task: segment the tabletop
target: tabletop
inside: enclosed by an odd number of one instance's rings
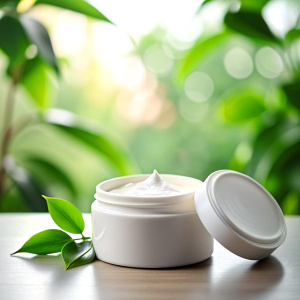
[[[183,299],[235,299],[281,299],[300,299],[300,217],[286,217],[288,232],[287,241],[268,258],[261,261],[252,261],[241,258],[231,253],[215,241],[215,247],[212,257],[203,262],[186,267],[165,269],[138,269],[115,266],[97,260],[87,265],[64,271],[64,263],[60,255],[52,255],[38,256],[27,254],[19,254],[11,257],[10,254],[20,248],[27,239],[39,231],[56,227],[49,214],[44,213],[34,214],[1,213],[0,221],[0,299],[93,299],[168,299],[172,300]],[[84,234],[91,236],[90,214],[84,215],[87,226]]]

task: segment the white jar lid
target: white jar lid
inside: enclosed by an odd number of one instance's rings
[[[200,188],[195,192],[195,206],[200,219],[210,234],[221,244],[226,248],[237,255],[249,259],[262,259],[268,256],[278,247],[283,243],[286,237],[286,226],[282,211],[276,201],[269,192],[253,179],[243,174],[237,172],[226,170],[222,170],[213,173],[208,177]]]

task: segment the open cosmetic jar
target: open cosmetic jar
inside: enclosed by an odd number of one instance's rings
[[[196,179],[182,176],[170,175],[161,175],[163,179],[172,184],[190,189],[186,193],[168,196],[127,196],[111,193],[110,191],[126,184],[140,182],[146,179],[150,175],[137,175],[111,179],[98,184],[96,188],[95,200],[91,207],[93,233],[92,238],[97,258],[105,262],[122,266],[142,268],[165,268],[182,266],[200,262],[210,257],[213,251],[213,239],[200,220],[194,207],[194,193],[203,183]]]
[[[97,258],[105,262],[122,266],[142,268],[160,268],[177,267],[200,262],[210,257],[213,251],[213,238],[230,251],[243,258],[257,260],[265,258],[275,251],[285,241],[287,234],[285,221],[281,210],[277,202],[267,190],[257,182],[248,176],[234,171],[226,170],[221,170],[210,174],[204,182],[190,177],[171,175],[161,175],[162,183],[160,188],[169,183],[178,187],[179,194],[146,196],[141,189],[131,196],[123,193],[123,189],[129,185],[147,181],[148,175],[126,176],[105,181],[96,186],[95,200],[92,205],[92,221],[93,233],[92,238]],[[147,185],[152,187],[152,181]]]

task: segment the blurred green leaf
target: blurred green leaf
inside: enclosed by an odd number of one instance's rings
[[[222,108],[224,116],[227,120],[232,122],[241,123],[250,121],[255,118],[261,115],[266,109],[265,109],[263,96],[257,92],[254,91],[250,89],[236,89],[232,92],[227,94],[223,99],[223,104]]]
[[[29,168],[33,166],[33,168],[38,170],[38,172],[42,172],[43,174],[47,174],[47,178],[49,177],[60,183],[70,191],[74,197],[78,194],[77,188],[65,171],[61,168],[45,158],[39,157],[27,157],[26,160],[26,165],[30,164],[29,165]]]
[[[286,130],[290,128],[290,124],[285,124],[281,121],[283,120],[278,120],[276,123],[271,126],[269,126],[265,128],[260,129],[260,130],[257,135],[253,144],[253,151],[252,156],[246,170],[246,173],[253,177],[259,164],[261,159],[265,154],[265,153],[274,142],[278,136],[282,135]]]
[[[285,40],[289,42],[290,43],[291,43],[296,40],[299,39],[300,39],[300,29],[298,28],[294,28],[292,29],[286,33],[285,38]]]
[[[50,124],[62,130],[90,147],[101,155],[103,155],[108,158],[111,163],[123,174],[126,175],[128,171],[129,166],[126,158],[122,152],[116,144],[114,144],[108,136],[99,130],[98,125],[97,128],[88,125],[84,120],[73,114],[67,111],[55,109],[50,109],[52,110],[48,110],[44,117],[44,121],[48,124]]]
[[[291,83],[287,84],[286,84],[282,87],[290,103],[299,109],[300,109],[300,80],[298,79]]]
[[[47,202],[49,212],[54,222],[62,229],[68,232],[76,234],[80,234],[83,232],[85,225],[81,212],[71,203],[67,201],[62,199],[43,196]]]
[[[208,3],[216,0],[204,0],[201,5],[203,6]],[[232,0],[230,0],[230,1],[231,1]]]
[[[206,59],[211,56],[215,54],[218,50],[221,44],[225,42],[230,35],[229,33],[225,32],[226,33],[221,33],[211,37],[197,41],[181,62],[179,66],[179,70],[178,74],[180,79],[185,78],[187,74],[197,67],[199,65]]]
[[[300,192],[300,186],[299,184],[300,176],[293,173],[295,165],[299,171],[300,163],[300,134],[295,133],[298,129],[300,133],[300,126],[290,131],[283,136],[273,144],[274,158],[268,169],[267,180],[271,174],[276,174],[279,179],[282,174],[285,174],[284,179],[282,178],[282,182],[286,181],[286,185],[291,188],[296,189]],[[295,178],[298,181],[294,182]]]
[[[34,5],[45,4],[58,7],[69,10],[86,15],[87,16],[100,20],[107,21],[105,22],[113,23],[97,9],[93,6],[85,1],[81,0],[37,0]]]
[[[3,51],[9,58],[10,62],[10,65],[14,66],[19,65],[23,63],[25,59],[25,53],[27,48],[30,44],[23,27],[18,19],[12,16],[4,15],[0,20],[0,47]]]
[[[45,27],[39,22],[28,17],[24,16],[23,15],[20,19],[21,23],[22,23],[28,37],[30,38],[31,42],[37,46],[38,52],[41,58],[51,66],[56,72],[57,73],[59,73],[59,70],[56,59],[53,49],[51,41],[48,33]]]
[[[240,4],[242,9],[248,11],[261,11],[262,9],[270,0],[254,0],[256,1],[250,0],[239,0],[241,1],[235,0],[225,0],[221,1],[215,0],[204,0],[200,5],[197,11],[197,15],[201,10],[207,3],[216,2],[222,3],[226,3],[230,6],[236,7]]]
[[[300,178],[299,174],[300,160],[300,128],[298,122],[291,122],[286,119],[284,115],[278,115],[276,121],[273,125],[259,129],[258,134],[253,144],[253,148],[252,155],[244,171],[247,174],[251,176],[263,184],[271,193],[283,208],[286,204],[285,203],[287,195],[291,192],[296,193],[300,198],[300,189],[299,182]],[[300,208],[293,208],[294,213],[300,213]]]
[[[277,38],[273,35],[268,26],[262,17],[260,13],[252,12],[240,11],[235,13],[229,12],[225,15],[224,23],[230,28],[243,35],[253,38],[261,39],[274,42],[278,42]]]
[[[252,156],[247,167],[247,173],[261,181],[263,181],[267,178],[277,162],[283,156],[285,152],[290,151],[291,148],[293,153],[294,153],[293,147],[297,147],[298,143],[300,143],[300,128],[298,124],[290,122],[286,122],[285,120],[279,120],[276,124],[261,131],[256,140],[254,144]],[[294,154],[289,156],[294,160]],[[296,151],[296,157],[298,154]]]
[[[241,7],[243,10],[260,11],[261,11],[264,6],[270,1],[268,0],[254,0],[256,1],[250,0],[241,0]]]
[[[265,145],[265,150],[260,157],[254,174],[255,178],[264,183],[264,184],[282,206],[286,208],[286,202],[288,197],[292,192],[300,201],[300,188],[299,183],[300,178],[299,174],[300,160],[300,127],[297,126],[288,130],[274,139],[270,144],[270,146]],[[300,207],[295,207],[289,206],[290,209],[288,213],[300,213]]]
[[[300,213],[300,198],[298,194],[294,191],[290,191],[286,197],[282,206],[283,213],[286,215],[295,215]]]
[[[24,244],[21,248],[12,254],[23,252],[41,255],[44,255],[54,253],[61,252],[62,247],[67,243],[73,240],[68,234],[60,230],[56,229],[49,229],[38,233],[34,235],[28,240]]]
[[[25,64],[20,82],[24,87],[38,106],[42,109],[48,108],[51,97],[51,91],[53,87],[50,80],[48,72],[47,67],[37,56],[35,59],[27,60]]]
[[[70,242],[63,247],[62,252],[62,256],[64,260],[66,269],[83,265],[89,263],[94,260],[95,256],[95,252],[91,241],[83,241],[85,242],[78,243],[74,242]]]
[[[41,196],[44,192],[40,187],[38,183],[34,181],[30,174],[25,169],[20,167],[16,165],[12,157],[7,156],[4,162],[4,166],[6,174],[11,178],[16,185],[22,197],[26,203],[32,211],[41,212],[47,212],[47,206],[45,202]]]
[[[16,8],[18,4],[21,0],[0,0],[0,8],[3,7],[7,6]]]

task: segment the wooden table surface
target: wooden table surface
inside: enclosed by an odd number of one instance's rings
[[[26,254],[11,257],[9,254],[17,250],[32,235],[44,229],[57,228],[48,214],[7,214],[1,213],[0,221],[0,299],[85,299],[168,299],[172,300],[181,299],[229,299],[233,300],[242,299],[289,299],[300,299],[300,217],[287,217],[288,236],[286,242],[267,259],[260,261],[251,261],[243,259],[231,253],[216,242],[213,256],[204,262],[181,268],[154,270],[128,268],[111,265],[97,260],[90,264],[65,271],[63,261],[60,255],[50,256],[37,256]],[[91,232],[90,221],[90,214],[85,216],[87,227],[85,233],[90,236]]]

